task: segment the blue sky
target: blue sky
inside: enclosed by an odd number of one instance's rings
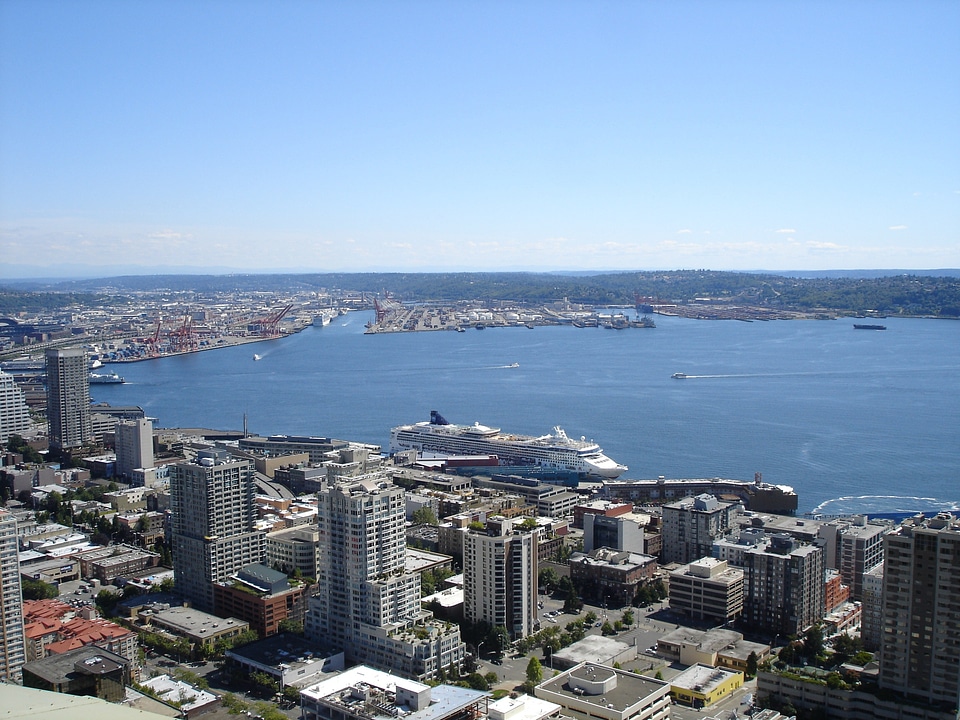
[[[116,268],[356,271],[506,270],[960,268],[960,3],[953,0],[876,1],[450,2],[38,1],[0,0],[0,277]]]

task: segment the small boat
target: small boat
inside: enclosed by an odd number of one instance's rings
[[[258,354],[254,354],[253,356],[253,360],[256,361],[258,361],[262,359],[262,356]]]
[[[853,324],[854,329],[867,330],[887,330],[886,326],[877,324]]]
[[[678,372],[671,375],[672,380],[673,379],[685,379],[688,377],[685,373],[679,372]]]
[[[519,368],[520,366],[518,362],[515,362],[507,366],[509,368]]]

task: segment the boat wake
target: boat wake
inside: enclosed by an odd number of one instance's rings
[[[960,510],[960,502],[927,497],[886,495],[863,495],[859,496],[845,496],[825,501],[812,510],[809,515],[846,516],[858,514],[873,515],[902,515],[907,516],[920,513],[931,514],[946,511],[954,512]]]

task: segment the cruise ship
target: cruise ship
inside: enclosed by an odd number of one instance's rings
[[[580,475],[610,479],[619,477],[628,468],[607,457],[596,443],[584,439],[576,440],[568,437],[561,428],[555,427],[552,434],[536,437],[504,433],[500,429],[479,425],[460,425],[448,423],[437,411],[431,411],[430,421],[395,427],[391,430],[390,453],[411,449],[427,453],[457,455],[496,455],[501,466],[533,466],[551,471],[576,473]]]

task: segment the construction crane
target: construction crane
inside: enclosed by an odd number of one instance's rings
[[[173,352],[186,352],[198,350],[198,338],[192,327],[192,315],[186,315],[181,325],[177,328],[168,334]]]
[[[262,337],[278,337],[280,333],[279,330],[279,324],[282,319],[292,308],[294,304],[290,303],[283,308],[262,319],[255,321],[248,327],[251,331],[257,333]]]
[[[148,357],[157,357],[159,354],[159,350],[158,346],[160,333],[162,324],[162,317],[158,315],[157,325],[152,335],[144,340]]]

